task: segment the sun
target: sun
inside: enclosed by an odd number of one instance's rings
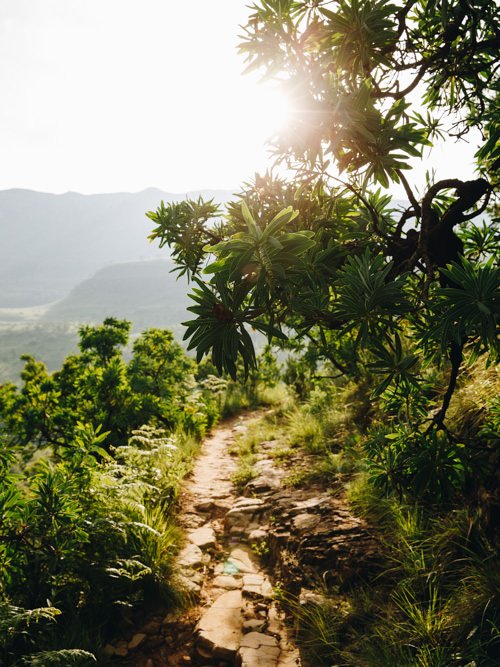
[[[258,84],[253,88],[251,97],[245,101],[245,115],[247,119],[248,132],[249,130],[257,142],[266,143],[272,139],[276,134],[284,132],[290,124],[292,113],[292,105],[290,97],[276,86],[262,84]]]
[[[292,114],[292,106],[290,98],[281,89],[268,87],[261,85],[256,88],[256,94],[254,102],[254,116],[255,130],[264,137],[264,140],[268,140],[274,135],[287,129],[290,123]]]

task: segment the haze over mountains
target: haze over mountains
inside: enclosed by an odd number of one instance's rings
[[[0,191],[0,382],[17,375],[21,367],[18,357],[26,352],[46,362],[50,370],[55,370],[67,354],[76,347],[78,323],[101,322],[107,315],[133,320],[135,332],[151,327],[166,327],[174,330],[179,339],[182,335],[180,324],[186,317],[188,287],[185,280],[170,272],[173,266],[169,259],[168,248],[160,249],[146,239],[154,224],[144,214],[157,208],[161,200],[172,201],[200,195],[221,202],[229,200],[233,192],[205,190],[181,194],[173,194],[152,188],[136,193],[121,193],[86,195],[71,192],[59,195],[20,189]]]
[[[167,258],[168,249],[160,250],[146,239],[153,226],[144,213],[156,208],[161,201],[182,200],[187,195],[169,193],[152,188],[136,193],[122,193],[86,195],[71,192],[58,195],[19,189],[0,191],[0,308],[12,308],[38,306],[62,299],[81,281],[91,278],[95,272],[111,264]],[[198,196],[213,197],[218,201],[226,201],[231,195],[231,191],[202,191],[186,194],[192,197]]]

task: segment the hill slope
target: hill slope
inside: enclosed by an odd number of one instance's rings
[[[166,250],[160,251],[146,240],[153,224],[145,217],[145,212],[156,208],[161,200],[174,201],[184,198],[185,194],[174,194],[151,188],[141,192],[88,195],[69,193],[58,195],[19,189],[0,191],[0,307],[28,307],[54,302],[66,296],[70,290],[83,280],[90,278],[95,272],[109,264],[166,257]],[[226,201],[231,195],[231,191],[201,191],[204,196],[213,197],[218,201]],[[187,194],[195,198],[201,192]]]
[[[100,322],[106,317],[111,316],[131,320],[136,331],[152,327],[165,327],[176,330],[180,333],[180,324],[187,316],[186,308],[190,301],[187,295],[189,287],[185,278],[177,279],[177,274],[171,273],[173,265],[170,261],[154,260],[153,261],[131,262],[113,265],[101,269],[91,278],[84,281],[74,288],[67,297],[52,306],[45,312],[40,321],[59,323],[74,323]]]

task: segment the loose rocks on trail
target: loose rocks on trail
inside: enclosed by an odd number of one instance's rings
[[[251,426],[253,414],[221,424],[206,440],[182,494],[180,522],[185,527],[186,541],[176,560],[177,583],[195,603],[186,611],[147,619],[141,627],[135,627],[128,638],[108,645],[104,651],[124,667],[181,667],[185,665],[228,667],[306,667],[283,615],[274,599],[271,579],[256,554],[265,545],[275,576],[302,601],[309,604],[311,595],[307,589],[322,577],[341,582],[376,561],[377,545],[362,521],[352,516],[344,504],[326,493],[287,489],[281,484],[286,471],[277,467],[271,453],[280,443],[273,441],[261,443],[256,468],[257,476],[246,486],[245,496],[237,497],[232,480],[237,467],[236,457],[229,452],[235,436]]]

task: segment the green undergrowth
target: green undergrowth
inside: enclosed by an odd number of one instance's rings
[[[289,403],[290,399],[288,388],[282,382],[273,386],[267,386],[261,382],[255,383],[237,383],[229,381],[225,394],[221,412],[224,417],[236,415],[245,410],[251,410],[266,407],[270,407],[281,409]]]
[[[127,632],[134,620],[156,609],[169,610],[190,602],[178,585],[173,561],[183,537],[176,524],[177,500],[184,476],[190,471],[202,437],[219,418],[228,382],[200,370],[166,330],[148,330],[134,341],[132,360],[126,361],[122,353],[128,339],[130,323],[109,318],[101,325],[80,328],[80,353],[67,358],[59,371],[50,374],[42,363],[26,356],[20,387],[0,384],[0,665],[7,667],[22,665],[74,665],[107,664],[100,648],[108,641]]]
[[[317,585],[324,602],[317,604],[300,604],[298,598],[283,590],[277,594],[295,622],[299,642],[311,664],[320,666],[343,665],[354,667],[491,667],[500,664],[500,563],[494,498],[486,488],[495,488],[500,425],[499,376],[493,368],[472,367],[466,371],[453,398],[447,422],[449,439],[438,432],[434,438],[426,435],[425,428],[405,440],[395,435],[397,418],[375,407],[370,398],[370,389],[366,384],[314,389],[308,397],[272,419],[262,420],[246,439],[240,441],[240,450],[249,476],[258,450],[258,441],[276,437],[280,442],[273,455],[277,465],[285,465],[289,471],[284,484],[305,489],[315,482],[345,500],[353,513],[366,520],[379,545],[379,563],[348,585],[327,588],[322,584]]]
[[[17,664],[21,655],[23,665],[91,664],[93,655],[99,655],[99,646],[123,625],[125,615],[137,608],[159,605],[170,608],[183,604],[183,594],[171,584],[173,560],[182,536],[175,524],[174,508],[182,480],[190,468],[199,444],[194,438],[181,432],[167,434],[161,429],[146,426],[134,432],[128,445],[112,448],[110,454],[101,459],[98,448],[99,436],[83,426],[69,459],[47,454],[28,467],[29,474],[11,474],[9,487],[4,488],[1,544],[3,601],[0,605],[0,625],[6,629],[0,638],[1,665]]]
[[[402,666],[445,667],[449,665],[481,665],[487,667],[497,665],[500,649],[500,564],[497,553],[482,529],[478,518],[465,508],[436,516],[422,510],[417,506],[405,506],[374,491],[363,474],[352,482],[348,492],[348,498],[354,510],[377,528],[381,547],[382,566],[377,574],[357,582],[346,591],[338,589],[323,590],[324,602],[316,605],[300,605],[293,596],[283,595],[284,603],[296,620],[301,644],[314,665],[335,665],[390,667]]]

